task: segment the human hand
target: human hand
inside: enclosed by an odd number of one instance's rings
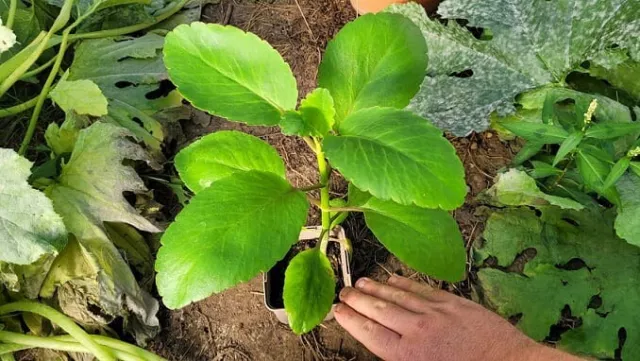
[[[386,361],[539,361],[580,361],[580,359],[541,345],[528,338],[504,319],[473,302],[446,292],[395,275],[390,277],[386,285],[364,278],[357,281],[356,288],[344,288],[340,294],[341,303],[335,309],[335,318],[343,328],[372,352]]]

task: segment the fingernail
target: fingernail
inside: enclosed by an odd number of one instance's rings
[[[343,288],[341,292],[340,293],[339,297],[341,300],[343,299],[351,292],[351,288]]]
[[[338,313],[342,312],[344,306],[340,303],[339,303],[335,306],[334,311],[334,313]]]
[[[364,288],[369,281],[371,281],[368,278],[364,277],[362,278],[360,278],[356,283],[356,287],[359,288]]]

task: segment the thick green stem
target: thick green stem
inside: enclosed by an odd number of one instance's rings
[[[184,5],[186,4],[187,0],[180,0],[170,9],[159,15],[153,21],[138,24],[130,26],[113,29],[85,33],[73,34],[69,37],[69,41],[73,41],[81,39],[93,39],[109,37],[120,36],[140,31],[157,24],[160,22],[165,20],[181,10]]]
[[[325,158],[323,151],[322,151],[320,143],[316,141],[318,167],[320,175],[320,184],[324,184],[324,187],[320,188],[320,198],[321,212],[323,236],[320,242],[320,251],[326,254],[328,242],[331,222],[330,213],[328,210],[330,207],[329,182],[331,169]]]
[[[17,0],[11,0],[7,18],[5,26],[10,29],[12,29],[14,21],[17,8]]]
[[[37,60],[47,48],[48,43],[54,33],[65,27],[71,17],[71,10],[75,0],[65,0],[59,14],[51,28],[45,35],[39,36],[31,43],[38,44],[36,48],[19,67],[14,70],[0,85],[0,96],[1,98],[12,85],[22,77]]]
[[[32,108],[36,105],[38,98],[39,97],[35,97],[26,102],[17,105],[9,108],[1,109],[0,110],[0,118],[11,116],[15,115]]]
[[[68,38],[70,33],[73,29],[76,26],[83,20],[80,17],[79,19],[63,31],[62,40],[52,68],[37,99],[29,124],[18,153],[24,156],[35,131],[41,111],[51,89],[53,83],[61,66],[68,44]]]
[[[105,349],[97,343],[81,328],[72,320],[68,317],[52,308],[43,304],[34,302],[22,301],[7,304],[0,306],[0,315],[10,314],[16,312],[27,312],[36,314],[46,318],[57,325],[74,338],[83,346],[88,350],[100,361],[117,361],[113,354]],[[5,340],[10,343],[20,343],[10,340]]]
[[[20,350],[26,350],[36,348],[41,348],[59,351],[90,354],[92,352],[81,344],[74,341],[72,342],[65,342],[53,337],[40,337],[9,332],[0,331],[0,341],[9,342],[13,345],[18,345]],[[121,350],[113,349],[112,352],[117,359],[117,360],[130,361],[149,361],[149,359],[142,358],[137,355],[133,355]]]
[[[320,189],[326,186],[324,185],[326,184],[316,184],[314,185],[313,185],[305,187],[297,188],[298,190],[303,192],[307,192]]]
[[[56,59],[55,56],[48,61],[44,64],[34,69],[23,74],[20,78],[20,80],[24,80],[37,75],[52,65],[53,65]]]

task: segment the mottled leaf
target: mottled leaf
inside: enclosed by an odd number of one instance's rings
[[[182,307],[250,279],[267,270],[286,255],[289,249],[297,240],[300,231],[305,222],[309,206],[305,194],[295,189],[279,175],[257,171],[235,173],[219,180],[197,194],[178,216],[163,235],[156,263],[158,289],[166,306],[173,309]]]
[[[12,150],[0,148],[0,207],[0,256],[0,286],[5,286],[11,291],[21,293],[28,298],[35,298],[47,272],[53,260],[65,246],[67,239],[67,232],[60,216],[55,213],[51,202],[44,194],[30,186],[27,182],[32,164]]]
[[[104,120],[128,129],[148,146],[155,157],[162,157],[161,143],[165,137],[165,132],[159,116],[162,112],[182,106],[180,95],[175,91],[166,93],[162,84],[169,79],[161,55],[164,37],[150,33],[138,38],[106,38],[82,41],[76,49],[68,80],[90,80],[97,84],[108,100],[108,114]]]
[[[190,25],[180,25],[167,35],[164,56],[171,79],[182,95],[196,107],[218,116],[255,125],[277,125],[285,111],[294,109],[297,101],[298,93],[295,79],[288,65],[277,52],[267,43],[251,33],[247,33],[234,27],[195,22]]]
[[[476,250],[476,264],[481,265],[490,256],[496,257],[500,266],[507,267],[527,249],[535,249],[536,255],[525,264],[521,274],[508,272],[501,268],[482,268],[478,273],[481,289],[487,303],[505,317],[519,316],[517,326],[534,339],[541,341],[547,337],[554,325],[563,320],[562,312],[568,305],[572,316],[583,320],[564,333],[557,344],[559,348],[580,355],[601,359],[614,358],[619,347],[619,330],[625,328],[627,337],[620,354],[622,360],[634,360],[640,358],[640,321],[635,317],[637,305],[640,300],[640,291],[636,285],[640,280],[640,250],[616,237],[612,227],[612,214],[584,210],[579,212],[548,207],[541,209],[541,215],[537,216],[534,211],[521,208],[495,212],[489,218],[484,235],[484,246]],[[601,302],[594,303],[593,298]]]
[[[237,172],[254,170],[276,174],[285,179],[285,166],[277,151],[267,143],[251,135],[235,131],[220,131],[201,138],[178,153],[175,160],[175,164],[181,178],[192,191],[197,193],[211,185],[215,181]]]
[[[442,136],[442,132],[433,126],[426,120],[407,111],[388,108],[369,108],[352,114],[339,124],[339,136],[326,136],[323,145],[325,154],[335,168],[357,187],[383,200],[391,200],[404,205],[415,204],[422,207],[452,209],[462,205],[467,189],[464,178],[464,170],[453,146]]]
[[[637,2],[622,0],[579,0],[557,1],[502,0],[490,2],[475,0],[448,0],[437,9],[444,21],[428,18],[422,7],[416,4],[395,5],[390,10],[406,15],[419,25],[427,41],[429,52],[429,70],[421,91],[411,103],[411,108],[431,120],[437,125],[458,135],[465,135],[473,130],[482,131],[487,128],[489,115],[495,111],[502,115],[513,112],[514,97],[522,92],[552,83],[562,83],[567,75],[585,61],[601,57],[612,44],[629,51],[634,59],[640,59],[640,48],[630,35],[640,32],[640,22],[634,20],[640,16],[640,7]],[[470,27],[490,29],[490,38],[478,39],[468,30],[458,24],[457,19],[465,19]]]
[[[283,298],[290,325],[294,333],[299,335],[309,332],[322,322],[331,309],[335,294],[336,283],[333,270],[330,262],[326,255],[320,252],[316,247],[297,254],[291,261],[285,272],[285,278]]]

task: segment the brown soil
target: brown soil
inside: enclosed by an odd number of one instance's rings
[[[262,275],[249,282],[180,310],[161,312],[162,333],[150,347],[160,355],[174,361],[269,360],[376,360],[376,358],[337,325],[335,321],[327,322],[313,332],[302,337],[295,336],[286,326],[280,324],[263,304]],[[344,24],[356,17],[347,0],[277,0],[271,1],[223,0],[218,4],[209,6],[204,12],[203,21],[230,24],[257,34],[274,46],[291,66],[298,81],[301,98],[316,86],[316,71],[326,44]],[[465,166],[470,192],[465,206],[455,212],[468,246],[481,234],[485,218],[477,212],[472,200],[477,194],[491,184],[497,171],[508,164],[514,153],[491,132],[452,140]],[[201,135],[224,129],[240,130],[259,137],[276,147],[287,165],[287,177],[296,186],[316,184],[318,178],[315,156],[301,139],[280,135],[278,128],[250,127],[209,116],[195,110],[192,120],[183,124],[184,138],[183,146]],[[467,282],[453,285],[435,283],[430,279],[407,268],[385,250],[366,227],[360,216],[350,216],[343,225],[353,243],[354,257],[352,272],[354,279],[365,276],[384,281],[390,273],[398,273],[467,296],[471,293]],[[346,184],[341,177],[335,175],[332,179],[332,192],[334,196],[346,195]],[[311,210],[307,224],[314,225],[319,223],[318,211]]]

